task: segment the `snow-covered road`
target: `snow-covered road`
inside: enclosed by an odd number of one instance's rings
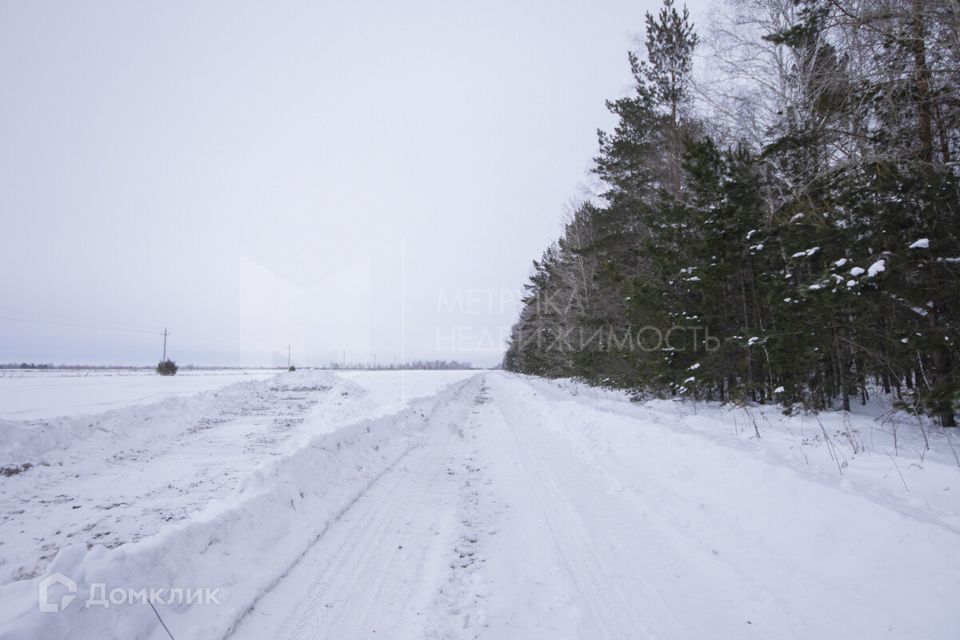
[[[608,414],[548,385],[492,373],[456,390],[456,402],[431,425],[430,438],[385,475],[331,526],[294,570],[256,604],[234,636],[239,639],[276,638],[743,638],[953,637],[960,629],[960,617],[949,606],[947,593],[957,593],[960,537],[954,527],[923,522],[733,449],[721,448],[697,436]],[[919,562],[915,545],[932,546],[945,564]]]
[[[0,586],[0,637],[167,637],[153,612],[140,601],[101,608],[76,605],[58,614],[36,613],[36,582],[54,569],[78,581],[81,600],[97,582],[111,588],[218,587],[217,605],[161,601],[158,610],[176,638],[652,638],[957,638],[960,621],[954,602],[960,585],[960,505],[951,496],[960,486],[960,468],[945,438],[918,454],[916,438],[901,432],[895,450],[887,451],[886,429],[867,417],[787,418],[775,412],[661,402],[633,403],[617,394],[497,372],[428,374],[300,372],[175,402],[177,419],[156,418],[170,434],[115,443],[119,429],[106,418],[95,422],[113,435],[57,449],[62,468],[36,466],[0,481],[4,503],[3,569],[11,576],[10,549],[35,574]],[[114,451],[141,451],[135,459],[101,470],[79,462]],[[95,509],[104,483],[118,485],[125,498],[107,511]],[[112,530],[115,549],[102,548],[82,530],[87,524]],[[182,427],[229,406],[235,412],[202,430]],[[64,548],[53,561],[36,559],[44,549],[38,538]],[[74,530],[92,550],[78,550],[57,537]],[[15,518],[8,518],[11,499],[36,491]],[[167,526],[149,507],[178,517]],[[86,476],[72,486],[66,478],[80,468]],[[43,518],[46,524],[26,524],[30,516]],[[46,504],[56,494],[71,500]]]
[[[476,558],[471,557],[478,534],[471,510],[477,503],[477,489],[472,486],[479,479],[474,441],[477,422],[473,408],[484,396],[479,378],[451,390],[448,403],[442,403],[430,417],[428,436],[389,467],[326,531],[285,577],[258,602],[233,636],[237,638],[363,638],[378,634],[385,638],[420,637],[447,623],[443,615],[430,616],[430,612],[451,611],[450,630],[467,629],[476,604],[462,591]]]

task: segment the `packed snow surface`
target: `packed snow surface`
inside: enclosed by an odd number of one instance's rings
[[[547,381],[499,372],[297,372],[147,404],[125,405],[100,414],[0,423],[2,534],[0,538],[0,638],[169,638],[160,618],[175,638],[798,638],[957,638],[960,615],[955,605],[960,571],[960,438],[872,405],[855,413],[784,416],[776,408],[719,406],[669,401],[631,402],[625,395],[566,381]],[[59,574],[78,584],[51,586],[43,602],[68,603],[61,612],[40,612],[38,598],[45,578]],[[206,589],[216,593],[212,601],[182,597]]]

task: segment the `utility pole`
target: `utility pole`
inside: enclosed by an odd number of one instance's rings
[[[291,345],[288,344],[288,369],[290,368],[291,364]]]
[[[167,361],[166,352],[167,344],[167,340],[168,332],[166,327],[161,335],[163,336],[163,354],[162,361]]]

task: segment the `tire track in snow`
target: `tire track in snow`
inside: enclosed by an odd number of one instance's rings
[[[440,535],[424,536],[423,526],[438,518],[453,517],[457,487],[450,474],[451,462],[459,458],[465,448],[463,438],[454,425],[469,419],[469,392],[479,385],[475,377],[442,394],[438,409],[425,418],[430,424],[421,441],[409,448],[330,521],[308,550],[252,607],[233,631],[233,639],[271,637],[281,639],[367,637],[379,631],[390,637],[390,627],[419,628],[418,636],[423,634],[423,621],[411,617],[411,605],[430,606],[433,592],[422,603],[412,602],[419,597],[416,585],[438,586],[422,578],[427,558],[435,545],[451,546],[451,541]]]
[[[305,637],[307,631],[311,637],[319,636],[326,630],[322,616],[317,616],[317,611],[325,609],[332,612],[343,608],[352,597],[363,573],[369,568],[372,558],[368,551],[382,541],[386,528],[395,518],[400,502],[394,497],[410,483],[410,473],[402,473],[400,481],[392,485],[381,498],[375,501],[369,500],[366,492],[336,522],[350,527],[357,534],[346,537],[333,553],[334,562],[321,573],[297,606],[295,616],[287,619],[275,634],[278,639]],[[378,482],[386,476],[401,473],[396,467],[403,463],[414,463],[424,456],[424,445],[417,445],[383,475]],[[388,567],[381,567],[383,578],[390,571]],[[359,630],[366,628],[365,621],[357,626]]]
[[[639,635],[654,637],[652,630],[636,612],[635,605],[653,603],[665,614],[658,619],[672,621],[672,616],[652,589],[646,589],[643,598],[634,593],[627,597],[616,588],[610,588],[603,574],[604,560],[595,552],[596,546],[575,507],[563,494],[551,472],[531,452],[521,431],[536,427],[520,418],[507,394],[494,394],[497,407],[514,440],[522,464],[544,507],[541,511],[565,566],[577,589],[593,615],[593,622],[599,625],[604,638],[635,638]],[[675,633],[681,632],[675,625],[671,625]],[[517,427],[520,422],[526,422],[522,427]]]
[[[807,629],[807,623],[794,612],[790,602],[770,582],[764,582],[733,560],[731,553],[716,552],[717,542],[711,543],[711,537],[726,540],[739,540],[754,559],[750,566],[760,564],[769,566],[788,565],[790,575],[817,580],[810,568],[780,555],[733,513],[712,509],[706,510],[703,504],[695,515],[700,525],[695,527],[688,518],[681,517],[675,509],[664,508],[665,504],[675,506],[687,504],[697,496],[682,493],[669,482],[641,466],[630,467],[613,452],[600,458],[591,448],[580,446],[558,428],[556,416],[545,410],[541,401],[528,407],[540,423],[549,425],[570,451],[597,476],[610,485],[623,500],[625,512],[644,513],[644,518],[652,522],[656,531],[674,532],[672,536],[657,535],[650,545],[675,558],[685,574],[704,575],[687,592],[687,598],[716,596],[708,589],[705,596],[702,586],[722,577],[725,584],[738,586],[734,593],[723,594],[731,600],[742,603],[758,601],[764,603],[762,607],[747,607],[742,617],[757,622],[757,609],[789,622],[790,629]],[[574,400],[554,391],[551,403]],[[584,408],[601,413],[616,413],[607,408],[596,408],[580,403]],[[671,435],[669,426],[657,426],[658,435]],[[523,385],[534,395],[538,393],[527,381],[522,380]],[[683,433],[695,437],[695,433],[683,428]],[[694,464],[681,459],[676,464]]]

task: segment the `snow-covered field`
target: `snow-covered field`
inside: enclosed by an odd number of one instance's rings
[[[907,638],[960,638],[960,498],[960,440],[927,427],[928,449],[917,424],[902,416],[828,414],[785,417],[774,408],[738,408],[665,401],[633,403],[622,395],[566,381],[546,381],[496,372],[297,372],[143,404],[121,402],[105,413],[0,423],[0,638],[170,638],[195,638]],[[39,594],[45,604],[67,604],[60,612],[40,612]],[[44,578],[60,573],[64,580],[43,592]]]
[[[259,369],[241,370],[182,370],[174,377],[157,376],[152,370],[106,370],[0,370],[0,419],[17,420],[50,418],[63,415],[97,413],[132,405],[153,403],[168,397],[184,396],[207,390],[221,388],[242,380],[265,379],[276,375],[276,371]]]

